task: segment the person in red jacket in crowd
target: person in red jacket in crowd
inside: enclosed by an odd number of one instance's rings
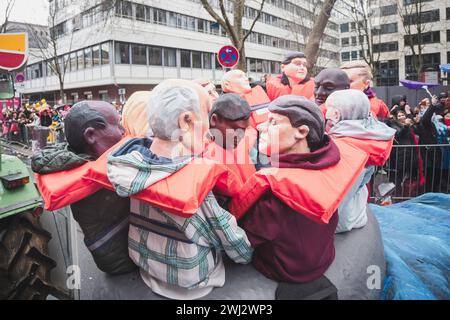
[[[240,70],[236,69],[225,73],[222,79],[221,84],[222,89],[223,93],[233,93],[237,94],[243,98],[249,103],[250,107],[254,107],[270,103],[270,100],[264,90],[261,86],[257,85],[252,88],[250,84],[249,80],[246,74]]]
[[[268,79],[266,83],[266,91],[269,98],[272,101],[281,96],[293,94],[306,97],[307,99],[314,100],[314,80],[308,76],[307,59],[303,52],[295,52],[289,54],[281,63],[281,68],[282,74]]]
[[[371,108],[371,112],[376,118],[381,120],[389,118],[390,113],[388,108],[384,101],[378,98],[375,93],[371,87],[371,83],[373,80],[373,75],[369,65],[363,61],[351,61],[343,64],[340,68],[347,73],[350,80],[350,88],[362,91],[366,94],[369,99]]]
[[[349,89],[350,87],[350,80],[345,72],[338,68],[330,68],[322,70],[314,79],[315,83],[314,93],[316,104],[320,107],[325,117],[326,114],[326,107],[325,103],[328,97],[331,93],[335,91]]]
[[[333,261],[335,256],[334,235],[338,221],[338,216],[335,211],[328,223],[319,223],[309,218],[302,212],[295,210],[276,196],[270,187],[253,205],[242,218],[241,224],[247,235],[254,250],[253,264],[257,270],[267,277],[276,281],[287,283],[304,283],[320,279]],[[338,147],[325,133],[325,121],[320,109],[312,102],[303,97],[291,95],[278,98],[270,104],[269,126],[268,131],[270,143],[277,144],[277,151],[272,150],[272,169],[278,166],[279,170],[298,169],[299,174],[304,171],[312,170],[317,172],[335,166],[340,160],[340,152]],[[306,181],[300,181],[298,177],[292,177],[292,183],[309,183]],[[283,180],[285,184],[290,181]],[[291,190],[296,189],[285,186]]]

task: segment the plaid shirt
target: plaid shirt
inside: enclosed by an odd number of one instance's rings
[[[131,258],[140,268],[142,278],[156,293],[173,299],[194,299],[207,295],[215,287],[223,286],[225,281],[225,272],[221,252],[223,251],[234,261],[238,263],[250,263],[252,254],[252,249],[245,233],[238,225],[234,216],[219,206],[211,191],[205,199],[196,213],[189,218],[176,216],[138,200],[131,199],[131,210],[129,234],[129,253]],[[117,192],[124,196],[132,195],[165,178],[182,168],[189,163],[189,159],[165,164],[153,164],[144,158],[142,153],[135,150],[129,153],[124,152],[119,149],[108,158],[108,175]]]
[[[220,207],[211,192],[206,198],[196,214],[189,218],[175,216],[137,200],[132,200],[129,236],[129,252],[132,259],[141,269],[141,274],[144,280],[156,293],[172,298],[179,299],[198,298],[207,294],[215,287],[223,286],[225,279],[225,273],[221,253],[223,249],[231,259],[238,263],[250,263],[252,252],[250,244],[244,231],[237,226],[236,218]]]

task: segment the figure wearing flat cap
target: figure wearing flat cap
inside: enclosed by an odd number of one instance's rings
[[[307,59],[304,53],[300,52],[295,52],[288,55],[281,63],[282,74],[278,76],[270,78],[266,83],[266,89],[268,97],[272,101],[281,96],[292,94],[302,96],[313,101],[314,97],[314,80],[308,76]]]

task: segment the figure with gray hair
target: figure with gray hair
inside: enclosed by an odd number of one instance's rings
[[[132,199],[129,236],[129,251],[131,259],[139,266],[141,279],[156,294],[173,299],[194,299],[206,296],[216,287],[222,287],[225,282],[225,273],[222,252],[226,253],[230,259],[238,263],[247,263],[251,261],[252,251],[245,233],[237,224],[236,220],[230,213],[219,206],[211,190],[214,187],[207,184],[206,178],[197,178],[210,168],[195,159],[204,150],[204,138],[209,128],[208,112],[211,108],[207,91],[197,83],[184,80],[166,80],[154,88],[150,95],[149,102],[148,122],[153,134],[153,139],[131,139],[112,153],[108,160],[108,177],[118,194],[125,197],[130,196],[161,182],[171,191],[165,202],[184,204],[177,192],[181,188],[192,193],[193,199],[198,196],[191,184],[199,185],[204,189],[206,196],[201,203],[196,203],[197,211],[189,217],[179,209],[173,207],[170,213],[150,203]]]
[[[285,57],[281,63],[281,68],[282,74],[275,77],[271,77],[266,83],[266,89],[268,97],[272,101],[281,96],[286,95],[296,95],[303,96],[309,99],[313,100],[314,96],[314,80],[309,77],[308,72],[306,55],[302,52],[291,52]]]
[[[119,115],[113,106],[103,101],[83,101],[74,105],[70,110],[64,120],[67,143],[59,144],[43,149],[40,153],[33,156],[32,161],[32,171],[42,175],[48,174],[59,175],[61,179],[69,179],[73,176],[66,172],[77,168],[100,157],[103,153],[121,140],[124,131],[119,122]],[[70,205],[74,219],[79,223],[84,235],[84,241],[99,269],[106,273],[114,275],[128,273],[138,268],[128,256],[128,218],[130,210],[130,199],[120,197],[113,192],[105,189],[100,190]],[[79,180],[72,183],[80,183]]]
[[[389,156],[395,132],[385,124],[375,119],[370,111],[370,103],[368,98],[362,91],[353,89],[332,92],[329,96],[326,101],[327,110],[326,114],[327,126],[327,131],[330,136],[334,138],[341,139],[351,138],[350,143],[357,144],[358,147],[362,148],[362,152],[366,152],[371,149],[371,145],[380,147],[371,159],[379,158],[368,164],[342,202],[339,207],[339,222],[336,231],[337,233],[350,231],[355,228],[360,228],[366,225],[367,221],[367,204],[369,193],[367,186],[371,179],[375,169],[375,165],[382,166]],[[387,156],[384,159],[379,157],[383,154]]]

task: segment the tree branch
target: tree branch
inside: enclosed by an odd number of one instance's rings
[[[259,19],[261,15],[265,2],[265,0],[262,0],[261,4],[256,16],[251,25],[249,29],[244,36],[242,40],[242,44],[240,45],[244,45],[245,42],[247,38],[248,38],[252,31],[256,23]]]

